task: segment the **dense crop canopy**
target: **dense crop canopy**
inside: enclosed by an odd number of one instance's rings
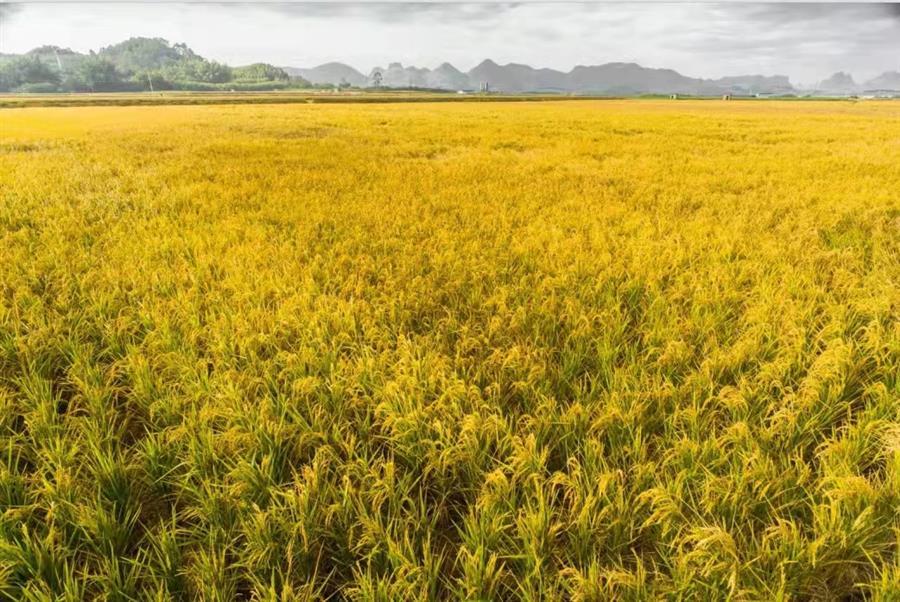
[[[8,109],[0,117],[0,598],[380,599],[839,599],[848,595],[900,600],[900,105],[894,103],[588,101],[559,103],[235,106]]]

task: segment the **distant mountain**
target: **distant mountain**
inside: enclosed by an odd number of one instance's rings
[[[868,90],[885,90],[900,91],[900,72],[896,71],[891,71],[883,73],[883,74],[864,83],[864,88]]]
[[[372,69],[367,78],[351,67],[340,63],[332,63],[311,69],[285,68],[288,73],[301,76],[315,84],[338,84],[342,79],[352,85],[373,86],[376,72],[380,74],[382,86],[390,88],[420,87],[453,90],[479,90],[486,85],[490,90],[514,93],[527,92],[587,93],[617,95],[654,94],[680,94],[703,95],[734,94],[788,94],[796,91],[786,76],[747,75],[721,78],[716,80],[687,77],[671,69],[651,69],[632,63],[612,63],[590,66],[578,66],[568,72],[514,63],[500,65],[488,58],[465,74],[447,62],[432,70],[390,62],[387,68],[378,66]]]
[[[562,72],[550,69],[536,69],[527,65],[512,63],[502,66],[490,60],[486,60],[468,72],[471,88],[480,88],[481,84],[486,84],[493,90],[509,92],[542,91],[568,91],[572,89],[567,82],[567,75]]]
[[[824,92],[844,94],[857,91],[858,87],[852,76],[844,72],[838,72],[818,84],[818,89]]]
[[[353,86],[364,86],[368,85],[368,79],[361,73],[352,67],[339,62],[331,62],[312,68],[305,68],[283,67],[284,71],[288,73],[290,76],[301,77],[313,84],[332,84],[336,85],[345,82]]]
[[[373,68],[369,76],[369,82],[374,84],[374,77],[376,73],[381,73],[381,85],[386,87],[397,88],[417,87],[422,88],[428,87],[428,75],[431,71],[425,68],[405,67],[400,62],[390,63],[387,68],[377,67]]]
[[[610,63],[605,65],[576,67],[570,74],[572,88],[585,91],[622,95],[655,93],[708,94],[717,94],[723,91],[720,88],[703,80],[687,77],[671,69],[649,69],[633,63]]]
[[[480,90],[485,84],[493,92],[550,92],[628,96],[640,94],[679,94],[703,96],[715,96],[720,94],[751,95],[778,95],[799,93],[786,75],[741,75],[708,79],[689,77],[671,69],[653,69],[633,63],[608,63],[601,65],[579,65],[567,73],[553,69],[540,69],[518,63],[498,64],[488,58],[467,72],[461,71],[449,63],[443,63],[436,69],[406,66],[400,63],[391,63],[386,67],[374,67],[367,76],[344,63],[329,63],[310,69],[284,68],[290,75],[303,77],[314,84],[338,84],[343,81],[355,86],[373,86],[375,72],[381,73],[381,85],[387,88],[428,88],[448,90]],[[859,85],[849,73],[839,72],[819,83],[816,90],[830,94],[855,94],[863,90],[900,91],[900,71],[890,71]]]
[[[756,75],[743,75],[745,76],[725,77],[714,80],[714,83],[734,93],[779,93],[784,94],[793,92],[794,88],[787,76],[779,75],[770,76]]]
[[[450,64],[446,62],[430,72],[426,75],[427,87],[440,89],[455,90],[468,88],[470,80],[468,75],[460,71]]]
[[[409,66],[396,62],[370,70],[367,75],[348,65],[332,61],[312,68],[278,67],[262,63],[240,67],[231,67],[197,55],[185,44],[172,44],[161,38],[137,37],[85,54],[57,46],[42,46],[23,54],[0,54],[0,91],[53,91],[171,89],[217,89],[222,86],[261,89],[323,85],[371,87],[377,83],[388,88],[420,88],[454,90],[488,90],[512,93],[539,92],[625,96],[647,94],[673,94],[711,96],[723,94],[745,95],[779,95],[816,92],[834,95],[900,93],[900,71],[890,71],[859,85],[849,73],[839,72],[819,83],[815,90],[799,91],[785,75],[743,75],[706,79],[687,76],[671,69],[645,67],[635,63],[614,62],[597,65],[579,65],[567,72],[517,63],[499,64],[487,58],[466,73],[446,62],[434,69]]]

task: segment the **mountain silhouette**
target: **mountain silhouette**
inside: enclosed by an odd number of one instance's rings
[[[599,65],[580,65],[567,72],[546,68],[536,68],[520,63],[499,64],[487,58],[466,73],[445,62],[434,70],[395,63],[373,68],[367,77],[352,67],[339,63],[331,63],[308,69],[285,67],[288,73],[301,76],[315,84],[339,84],[342,80],[356,86],[374,85],[376,72],[380,74],[380,85],[389,88],[425,88],[455,90],[478,90],[485,86],[494,91],[515,93],[530,92],[589,93],[623,95],[646,94],[680,94],[709,95],[738,93],[743,94],[788,94],[796,91],[787,76],[742,75],[713,79],[704,79],[689,77],[671,69],[647,68],[637,64],[616,62]]]

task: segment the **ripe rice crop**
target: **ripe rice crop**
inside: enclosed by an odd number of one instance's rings
[[[579,102],[31,108],[0,111],[0,599],[406,600],[782,600],[900,600],[900,103],[583,101]]]

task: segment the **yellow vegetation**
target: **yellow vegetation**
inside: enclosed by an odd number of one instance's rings
[[[583,101],[534,103],[31,108],[0,112],[0,597],[268,599],[684,599],[900,599],[900,103]]]

